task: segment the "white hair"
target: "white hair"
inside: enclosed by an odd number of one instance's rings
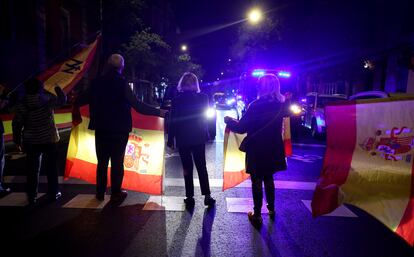
[[[108,60],[108,64],[112,67],[121,72],[123,70],[124,66],[124,58],[119,54],[112,54],[109,58]]]
[[[199,93],[200,91],[199,84],[197,76],[193,73],[189,72],[187,72],[183,74],[179,81],[177,88],[178,91],[181,92],[186,91],[195,92]]]
[[[280,92],[280,84],[279,80],[277,76],[269,73],[270,74],[265,74],[259,78],[258,93],[258,98],[266,96],[271,95],[276,98],[281,102],[285,102],[285,98]]]

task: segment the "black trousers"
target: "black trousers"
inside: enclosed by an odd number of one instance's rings
[[[121,133],[119,134],[99,131],[95,131],[95,142],[97,161],[98,161],[97,168],[97,191],[96,191],[98,195],[104,195],[106,191],[108,178],[107,177],[109,160],[111,160],[111,193],[120,193],[124,174],[124,169],[123,160],[124,162],[125,149],[128,141],[129,133]]]
[[[274,211],[275,193],[275,187],[273,177],[273,175],[260,176],[260,175],[251,174],[252,187],[252,191],[254,204],[254,213],[256,214],[260,214],[261,212],[262,205],[263,199],[263,190],[262,185],[264,181],[266,198],[268,204],[267,206],[268,210],[273,211]]]
[[[198,174],[202,195],[210,195],[210,191],[208,175],[206,166],[205,151],[205,145],[204,144],[195,146],[187,147],[180,147],[179,152],[183,168],[183,174],[185,183],[186,197],[194,197],[193,171],[193,159],[195,164]]]
[[[26,154],[27,186],[27,194],[29,198],[33,198],[37,197],[39,180],[39,175],[41,164],[45,165],[44,169],[45,169],[47,177],[48,185],[48,194],[55,194],[59,191],[58,178],[57,163],[58,151],[57,153],[58,147],[57,143],[43,144],[35,144],[25,143],[24,147]]]

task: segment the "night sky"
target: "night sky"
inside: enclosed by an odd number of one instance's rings
[[[180,40],[179,41],[188,45],[190,55],[203,65],[204,69],[207,71],[206,76],[207,79],[213,79],[218,76],[224,63],[229,59],[229,48],[235,41],[239,27],[237,24],[229,27],[212,32],[208,32],[217,27],[240,20],[245,18],[248,9],[251,1],[241,0],[224,1],[222,0],[203,0],[199,1],[185,0],[172,0],[176,21],[181,31]]]
[[[253,4],[257,1],[241,0],[222,1],[218,0],[172,0],[176,23],[182,32],[178,37],[180,42],[188,44],[190,55],[203,66],[206,71],[206,79],[214,80],[223,68],[230,55],[230,47],[236,40],[240,23],[211,33],[201,34],[213,28],[245,18],[248,10],[254,6],[261,6],[264,11],[272,10],[269,14],[279,25],[280,41],[270,47],[269,52],[264,61],[270,67],[283,67],[302,68],[317,65],[321,60],[329,62],[333,60],[338,61],[351,58],[360,58],[366,55],[371,55],[382,50],[394,47],[406,40],[405,36],[410,34],[413,29],[414,22],[411,14],[414,1],[408,0],[363,0],[333,1],[321,0],[284,0],[262,1],[258,4]]]

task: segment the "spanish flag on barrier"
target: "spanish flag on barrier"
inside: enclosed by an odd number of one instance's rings
[[[224,157],[223,185],[223,191],[230,188],[234,187],[238,185],[251,176],[245,172],[245,153],[239,150],[240,145],[246,134],[239,134],[232,132],[226,127],[224,138],[224,149],[223,153]],[[283,119],[283,126],[282,135],[284,143],[285,151],[285,155],[288,157],[292,155],[292,148],[290,126],[290,118],[287,117]]]
[[[158,195],[162,194],[162,181],[164,166],[164,119],[154,116],[148,116],[140,114],[132,110],[132,119],[133,129],[129,136],[129,140],[126,147],[124,162],[124,166],[125,172],[122,187],[126,189],[152,194]],[[96,172],[97,162],[95,150],[95,144],[94,131],[88,129],[89,119],[89,106],[83,106],[80,110],[82,121],[73,127],[71,132],[66,162],[65,177],[71,177],[81,179],[94,184],[96,183]]]
[[[413,164],[414,144],[414,98],[402,100],[384,99],[368,100],[340,105],[332,105],[325,107],[325,114],[327,126],[327,146],[321,176],[317,184],[312,201],[312,211],[314,216],[329,213],[343,203],[352,204],[366,211],[403,238],[410,244],[414,245],[414,168]]]

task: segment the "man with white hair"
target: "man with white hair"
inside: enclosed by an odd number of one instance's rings
[[[132,129],[131,107],[140,113],[147,115],[164,116],[165,111],[155,108],[137,100],[124,77],[121,75],[124,67],[124,58],[118,54],[112,54],[108,60],[109,69],[104,75],[95,79],[92,83],[88,92],[76,100],[74,104],[79,106],[84,104],[89,103],[90,107],[90,118],[89,129],[95,130],[95,141],[96,153],[98,162],[97,167],[97,183],[96,198],[101,201],[104,200],[107,186],[107,172],[109,160],[111,160],[111,200],[118,200],[127,197],[127,192],[121,189],[124,172],[124,167],[123,163],[126,145],[128,141],[129,133]]]
[[[123,57],[119,54],[113,54],[109,57],[108,64],[110,65],[114,68],[121,74],[124,67],[124,61]]]

